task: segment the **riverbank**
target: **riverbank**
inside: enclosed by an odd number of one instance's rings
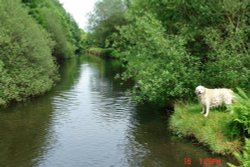
[[[104,58],[113,58],[114,56],[114,49],[110,48],[102,48],[96,47],[92,47],[88,49],[87,52],[89,55],[92,55]]]
[[[0,0],[0,21],[2,25],[0,29],[1,38],[0,43],[0,88],[0,107],[10,105],[10,103],[21,102],[31,98],[45,94],[53,88],[59,79],[58,69],[62,61],[68,61],[69,58],[74,58],[78,52],[84,48],[85,39],[80,36],[86,34],[77,25],[73,18],[65,11],[61,3],[57,0],[53,1],[48,0],[40,1],[20,1],[12,0],[8,1]]]
[[[121,85],[119,80],[113,79],[120,70],[114,62],[104,60],[94,56],[82,56],[65,62],[59,67],[61,79],[55,87],[48,93],[23,103],[19,103],[6,108],[2,109],[0,113],[0,135],[2,136],[0,144],[0,166],[89,166],[93,167],[108,166],[122,166],[126,167],[135,166],[159,166],[184,167],[183,159],[188,156],[192,159],[192,166],[200,166],[200,158],[206,157],[220,158],[223,166],[228,162],[235,163],[231,158],[215,156],[202,147],[198,147],[187,140],[179,140],[166,129],[166,122],[169,116],[158,107],[149,104],[141,105],[136,105],[131,101],[131,97],[126,90],[132,87],[131,83],[125,83]]]
[[[200,110],[201,112],[201,107],[197,104],[187,104],[179,103],[175,105],[175,112],[171,115],[169,125],[171,130],[177,135],[181,137],[193,138],[203,145],[204,145],[213,152],[219,154],[225,155],[227,154],[231,154],[240,150],[242,145],[241,141],[238,139],[231,139],[229,133],[230,129],[228,127],[228,123],[232,120],[231,114],[225,111],[218,111],[214,109],[209,114],[207,118],[201,115]]]

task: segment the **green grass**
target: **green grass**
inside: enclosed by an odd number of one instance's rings
[[[240,139],[232,139],[230,136],[230,128],[227,126],[232,119],[232,114],[227,111],[221,111],[214,109],[210,110],[208,117],[206,118],[200,113],[202,109],[200,105],[196,104],[184,104],[180,103],[175,105],[175,111],[172,115],[170,119],[170,123],[169,125],[171,130],[176,134],[181,137],[191,137],[196,139],[200,143],[207,146],[212,152],[225,155],[226,154],[232,154],[232,153],[240,150],[242,144]]]
[[[88,53],[91,55],[99,56],[109,58],[114,57],[114,50],[110,48],[103,48],[93,47],[88,49]]]

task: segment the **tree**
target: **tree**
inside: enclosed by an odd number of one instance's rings
[[[98,1],[95,5],[93,12],[89,14],[89,30],[92,31],[91,35],[89,36],[90,40],[92,40],[93,45],[96,45],[100,47],[110,47],[113,42],[111,39],[111,35],[115,32],[117,32],[116,26],[120,26],[126,24],[126,20],[124,14],[126,10],[126,5],[124,1],[122,0],[101,0],[103,1]]]
[[[199,73],[197,73],[197,65],[192,62],[196,62],[196,58],[190,56],[185,49],[186,41],[184,38],[171,35],[166,36],[165,33],[164,28],[158,20],[151,14],[146,14],[143,16],[131,16],[134,23],[121,27],[119,33],[119,38],[115,44],[114,47],[120,51],[119,56],[124,63],[125,68],[127,69],[120,77],[125,80],[132,78],[136,83],[133,91],[136,99],[141,102],[145,101],[149,101],[164,105],[170,99],[178,97],[181,98],[192,92],[192,88],[199,78]]]
[[[58,59],[64,59],[72,57],[76,54],[74,53],[79,53],[81,39],[80,38],[80,30],[78,26],[72,17],[66,12],[62,6],[58,1],[59,0],[45,0],[41,1],[33,0],[23,0],[22,2],[29,7],[29,12],[37,21],[40,24],[46,29],[46,31],[50,33],[52,38],[55,42],[55,46],[53,50],[53,55]]]
[[[250,47],[249,39],[250,33],[249,29],[250,19],[250,1],[245,0],[215,1],[196,0],[192,1],[185,1],[179,0],[175,1],[167,0],[154,1],[148,0],[130,0],[126,14],[127,24],[120,27],[118,32],[111,39],[115,41],[113,47],[122,53],[117,55],[124,63],[126,70],[122,76],[124,79],[133,78],[136,83],[134,91],[138,99],[143,99],[147,101],[163,102],[169,99],[194,96],[193,89],[198,85],[202,84],[211,87],[227,87],[234,88],[238,86],[249,88],[250,74],[250,70],[249,51]]]
[[[0,73],[1,71],[0,80],[0,104],[6,104],[11,101],[21,101],[28,97],[41,94],[50,89],[58,78],[57,71],[57,67],[52,56],[52,52],[53,42],[47,32],[40,26],[36,22],[28,13],[19,0],[8,0],[10,1],[0,0],[0,20],[1,24],[0,29]]]

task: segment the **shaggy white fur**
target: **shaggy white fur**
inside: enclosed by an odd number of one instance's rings
[[[199,100],[203,107],[202,112],[206,118],[208,116],[210,107],[214,107],[219,106],[223,104],[228,105],[232,104],[234,100],[234,93],[231,89],[223,88],[216,89],[212,89],[204,88],[206,87],[199,85],[201,86],[196,87],[195,92],[199,99]]]

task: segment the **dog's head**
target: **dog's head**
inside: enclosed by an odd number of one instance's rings
[[[197,86],[195,90],[195,92],[197,96],[202,96],[200,95],[204,94],[205,90],[205,87],[200,85],[201,86]]]

